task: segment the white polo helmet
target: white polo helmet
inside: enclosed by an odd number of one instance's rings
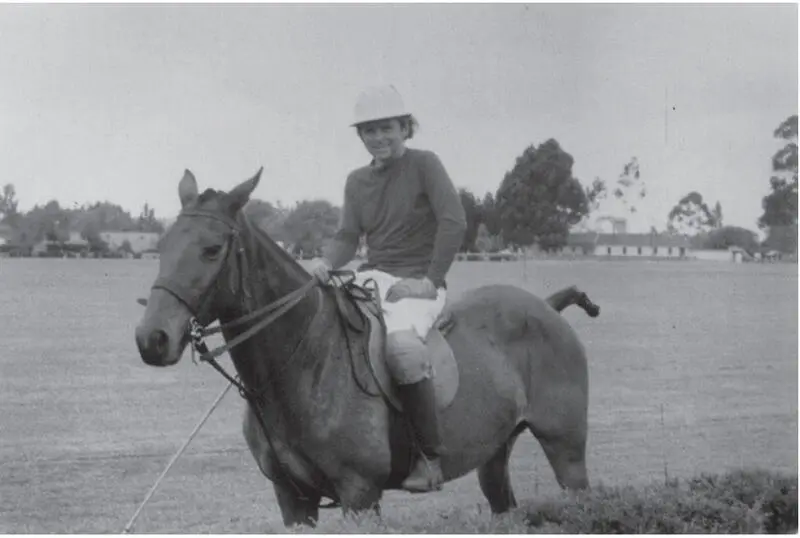
[[[411,113],[406,109],[402,98],[399,93],[393,85],[383,85],[369,88],[365,90],[358,96],[354,110],[354,122],[350,125],[355,126],[366,122],[390,118],[409,116]]]

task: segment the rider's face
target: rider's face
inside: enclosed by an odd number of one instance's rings
[[[408,130],[407,126],[396,118],[380,120],[364,124],[360,126],[358,132],[366,148],[377,161],[384,161],[401,156],[405,148],[405,140],[408,135]]]

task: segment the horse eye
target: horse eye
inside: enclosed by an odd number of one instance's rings
[[[222,250],[222,245],[216,245],[212,246],[206,247],[203,250],[203,254],[205,258],[213,259],[219,256],[219,255]]]

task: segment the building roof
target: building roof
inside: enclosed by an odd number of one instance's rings
[[[690,248],[690,243],[688,237],[681,235],[655,234],[647,233],[640,234],[628,233],[621,233],[617,234],[609,233],[590,232],[588,233],[578,233],[570,234],[567,240],[567,245],[572,246],[615,246],[638,247],[648,246],[663,247],[681,247]]]

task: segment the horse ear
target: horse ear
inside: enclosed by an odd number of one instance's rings
[[[192,172],[186,169],[183,177],[179,183],[179,196],[182,206],[185,207],[195,202],[198,197],[198,188],[196,179]]]
[[[251,194],[255,189],[260,181],[260,177],[263,171],[263,165],[253,177],[243,182],[230,191],[229,195],[231,202],[231,208],[234,213],[239,211],[249,200]]]

